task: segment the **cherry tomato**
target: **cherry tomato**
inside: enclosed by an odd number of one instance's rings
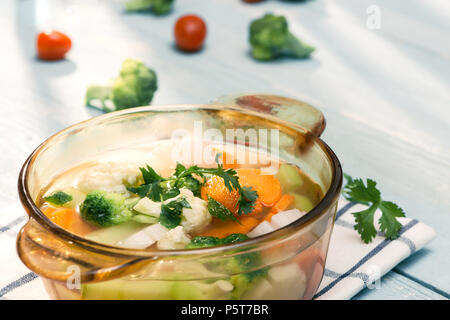
[[[185,51],[196,51],[200,49],[203,45],[207,30],[206,25],[202,18],[198,16],[194,15],[186,15],[179,18],[175,24],[174,33],[177,46],[181,49]]]
[[[263,0],[243,0],[244,2],[251,3],[255,3],[265,1]]]
[[[41,32],[37,37],[37,49],[38,57],[43,60],[59,60],[64,58],[66,53],[70,50],[71,46],[71,39],[66,35],[58,31],[51,31],[47,32]]]

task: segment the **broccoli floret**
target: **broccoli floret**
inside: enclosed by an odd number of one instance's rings
[[[95,85],[88,87],[86,94],[86,105],[93,107],[100,108],[107,112],[140,106],[149,105],[152,100],[154,93],[157,89],[157,77],[155,72],[151,69],[147,67],[140,61],[132,59],[128,59],[123,62],[121,71],[119,76],[107,85],[103,86]]]
[[[238,273],[247,271],[257,267],[261,264],[261,255],[257,252],[249,252],[251,253],[239,254],[230,259],[228,259],[219,262],[213,261],[208,265],[217,272],[234,273]],[[236,243],[244,241],[250,238],[244,234],[234,233],[222,239],[210,236],[199,236],[193,238],[186,248],[203,248]]]
[[[244,273],[238,275],[232,276],[230,281],[234,287],[231,298],[237,300],[241,299],[244,293],[250,289],[259,279],[267,277],[268,272],[269,268],[265,266],[264,268],[250,272]]]
[[[101,191],[95,191],[88,194],[80,207],[80,210],[82,218],[101,227],[106,227],[116,225],[128,221],[133,215],[130,208],[134,202],[127,199],[122,194],[113,193],[109,193]]]
[[[71,195],[66,193],[62,191],[56,191],[49,196],[44,198],[47,202],[53,205],[60,206],[61,206],[69,202],[73,199]]]
[[[296,38],[288,29],[288,24],[284,16],[276,16],[272,14],[267,14],[260,18],[251,22],[250,29],[250,42],[252,46],[252,54],[255,59],[260,60],[272,60],[282,56],[289,56],[297,58],[305,58],[310,56],[310,54],[316,49]]]
[[[150,11],[158,15],[166,14],[171,11],[174,0],[131,0],[124,3],[126,11]]]
[[[249,271],[261,266],[262,262],[261,256],[259,252],[249,252],[251,253],[240,254],[228,259],[220,261],[212,261],[206,264],[207,266],[216,272],[221,272],[229,274],[234,274],[230,280],[234,287],[230,297],[233,299],[240,299],[244,293],[250,289],[258,280],[267,276],[269,267],[265,267],[253,271]],[[186,248],[204,248],[227,244],[237,243],[249,239],[249,237],[244,234],[234,233],[222,239],[210,236],[199,236],[193,238]]]

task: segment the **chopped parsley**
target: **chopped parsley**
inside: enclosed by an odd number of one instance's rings
[[[72,201],[72,196],[62,191],[56,191],[49,196],[44,198],[47,202],[53,205],[60,206],[71,201]]]
[[[172,229],[180,225],[182,217],[182,208],[191,208],[191,206],[187,200],[183,197],[179,198],[161,206],[160,221],[161,225],[169,229]]]
[[[228,220],[232,220],[239,223],[239,221],[234,215],[231,211],[222,204],[209,196],[208,197],[208,205],[207,207],[210,214],[214,217],[216,217],[223,221]]]

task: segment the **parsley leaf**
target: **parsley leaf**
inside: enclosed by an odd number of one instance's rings
[[[52,193],[50,196],[46,197],[44,197],[45,200],[51,204],[58,206],[60,206],[68,202],[72,201],[72,197],[71,195],[61,191],[59,191]]]
[[[146,184],[150,184],[155,182],[159,182],[164,180],[161,176],[156,173],[155,170],[148,165],[147,164],[146,168],[142,168],[141,166],[140,170],[143,176],[144,182]]]
[[[368,209],[358,212],[353,213],[356,223],[354,227],[361,236],[361,239],[366,243],[371,242],[376,235],[376,230],[374,224],[374,215],[377,209],[381,210],[382,214],[378,222],[380,226],[380,230],[384,233],[386,238],[391,239],[397,238],[401,229],[402,225],[398,222],[397,218],[406,216],[404,212],[399,206],[392,202],[382,200],[380,191],[377,189],[375,180],[366,179],[366,186],[362,179],[353,179],[350,175],[345,175],[347,182],[342,193],[347,200],[364,204],[369,205]]]
[[[191,208],[190,203],[183,197],[179,198],[161,206],[160,222],[165,228],[172,229],[180,225],[182,218],[182,208]]]
[[[387,201],[381,201],[379,207],[383,214],[382,215],[379,221],[381,231],[385,232],[386,238],[393,239],[397,238],[399,232],[402,226],[396,219],[396,217],[404,217],[405,215],[404,211],[399,207],[395,203]]]
[[[243,187],[239,199],[238,203],[239,205],[238,215],[242,215],[242,213],[247,214],[251,213],[253,210],[255,203],[255,202],[258,197],[257,192],[251,188],[249,187]]]
[[[209,196],[208,197],[208,203],[207,207],[209,212],[211,215],[220,219],[223,221],[230,219],[236,222],[239,222],[237,218],[233,215],[233,213],[222,204]]]

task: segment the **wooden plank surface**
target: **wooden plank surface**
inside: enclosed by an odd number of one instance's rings
[[[235,92],[266,92],[302,98],[318,106],[327,117],[327,128],[322,138],[337,152],[345,171],[355,176],[375,178],[385,198],[396,202],[404,208],[408,216],[419,219],[435,228],[439,237],[424,250],[414,255],[397,267],[402,274],[410,275],[445,292],[450,292],[450,277],[447,272],[450,267],[450,234],[448,230],[450,223],[450,111],[450,43],[447,38],[450,31],[450,4],[446,1],[432,0],[428,1],[350,0],[332,1],[318,0],[297,4],[273,0],[250,6],[237,0],[178,0],[173,14],[161,17],[144,14],[123,14],[117,1],[15,1],[9,0],[0,2],[0,25],[2,29],[0,60],[2,75],[0,79],[0,147],[7,151],[0,158],[0,207],[16,200],[16,180],[19,169],[28,154],[46,137],[67,126],[96,114],[83,106],[84,93],[88,84],[105,80],[115,75],[126,57],[140,58],[158,72],[159,87],[152,104],[204,103],[224,94]],[[287,15],[293,32],[318,48],[312,59],[301,61],[288,59],[267,63],[256,62],[250,58],[247,32],[249,21],[269,11]],[[195,54],[182,54],[173,48],[172,26],[179,15],[193,12],[204,17],[208,25],[208,35],[205,49]],[[74,45],[67,60],[54,63],[40,62],[35,57],[34,41],[37,31],[46,27],[55,27],[71,34]],[[367,6],[377,4],[381,11],[381,30],[371,30],[366,27]],[[397,285],[387,285],[382,290],[365,292],[356,298],[377,298],[385,292],[386,297],[403,297]],[[416,286],[397,273],[390,273],[387,284],[401,282],[405,286]],[[436,297],[424,289],[421,294]]]

